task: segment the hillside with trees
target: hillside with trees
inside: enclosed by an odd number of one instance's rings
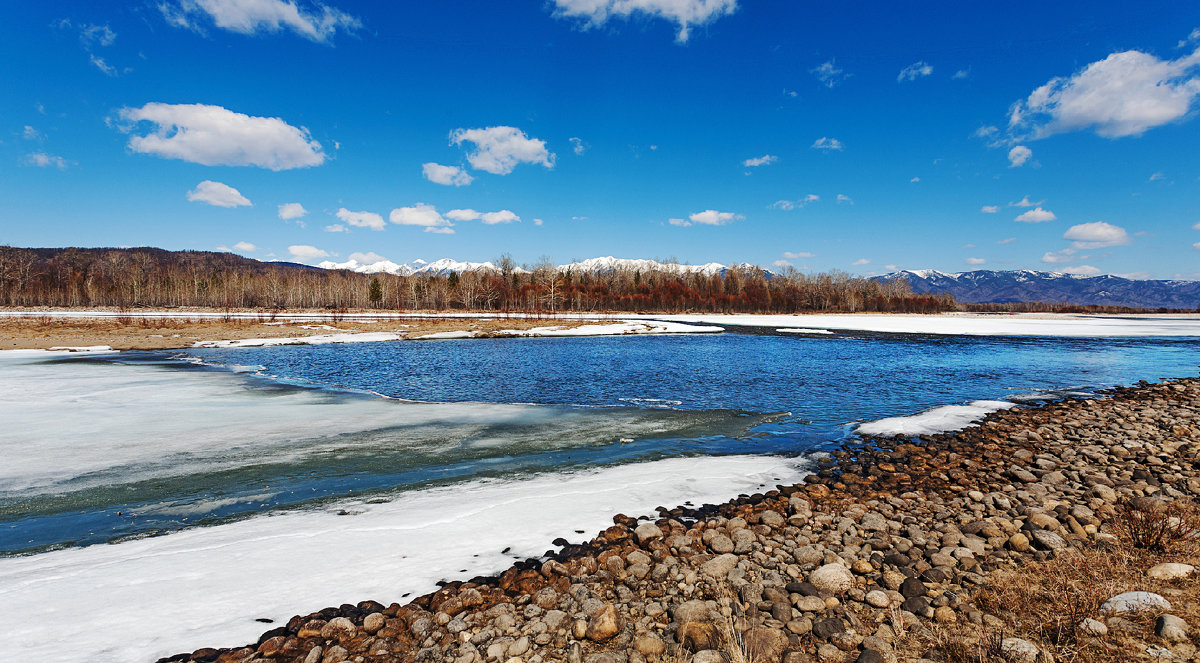
[[[495,269],[427,275],[362,274],[346,270],[327,270],[291,263],[262,262],[227,253],[188,251],[173,252],[154,248],[91,248],[35,249],[0,247],[0,305],[11,307],[203,307],[227,309],[311,309],[462,310],[508,312],[671,312],[785,313],[820,311],[936,312],[956,309],[955,300],[950,295],[915,294],[905,280],[879,281],[841,273],[805,274],[792,270],[777,274],[750,267],[733,267],[720,274],[683,273],[678,270],[644,270],[614,269],[598,272],[560,270],[548,261],[520,268],[507,256],[497,260]]]

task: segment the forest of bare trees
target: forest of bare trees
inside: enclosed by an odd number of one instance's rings
[[[914,294],[905,280],[876,280],[840,273],[806,274],[793,270],[773,275],[756,268],[731,267],[724,274],[704,275],[671,268],[649,271],[616,269],[593,273],[560,270],[547,261],[521,269],[505,256],[498,261],[496,270],[432,275],[367,275],[344,270],[327,270],[294,264],[262,262],[227,253],[183,251],[175,252],[152,248],[114,249],[28,249],[0,246],[0,306],[107,307],[128,308],[194,306],[227,309],[309,309],[466,310],[528,312],[678,312],[785,313],[818,311],[939,312],[958,308],[950,295]]]

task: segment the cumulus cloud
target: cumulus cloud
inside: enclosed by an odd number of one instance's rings
[[[547,150],[545,141],[528,137],[525,133],[514,127],[502,126],[474,129],[457,129],[450,134],[450,144],[459,145],[465,142],[474,143],[475,149],[467,155],[468,161],[473,168],[495,174],[504,175],[511,173],[515,166],[522,163],[540,164],[548,168],[553,168],[555,155]]]
[[[24,139],[29,140],[38,141],[42,140],[43,136],[39,131],[32,126],[26,124],[23,129],[22,135]]]
[[[845,203],[852,205],[855,204],[853,200],[850,196],[843,194],[837,194],[836,198],[836,202],[840,204]]]
[[[851,265],[856,266],[862,266],[870,264],[872,260],[864,258],[861,258],[851,263]]]
[[[278,118],[256,117],[234,112],[216,105],[148,103],[140,108],[122,108],[118,117],[131,124],[121,127],[124,132],[133,132],[138,124],[145,122],[155,125],[154,132],[129,137],[128,147],[130,151],[207,165],[256,166],[276,171],[320,165],[326,158],[319,143],[312,139],[307,129],[295,127]]]
[[[350,226],[357,227],[363,227],[378,231],[384,230],[385,226],[384,220],[380,214],[365,211],[357,212],[351,211],[345,208],[340,208],[335,215],[337,218]]]
[[[1078,266],[1068,267],[1062,268],[1061,272],[1068,274],[1079,276],[1096,276],[1102,274],[1101,270],[1093,266],[1087,265],[1080,265]]]
[[[1054,221],[1057,217],[1050,211],[1040,207],[1036,207],[1017,216],[1014,220],[1018,222],[1031,223],[1038,223]]]
[[[239,241],[232,246],[235,251],[248,252],[253,252],[257,250],[256,245],[252,243],[243,241]]]
[[[780,159],[776,156],[768,154],[761,157],[745,159],[742,164],[745,167],[757,167],[776,163]]]
[[[203,31],[209,21],[218,28],[247,35],[263,32],[272,33],[288,30],[315,42],[328,43],[339,30],[352,31],[362,26],[361,22],[351,15],[318,2],[309,3],[303,6],[298,2],[287,0],[179,0],[175,2],[163,2],[158,6],[168,23],[177,27]]]
[[[61,170],[65,170],[69,164],[63,157],[42,152],[35,152],[27,155],[25,161],[29,165],[45,168],[48,167],[55,167]]]
[[[1026,163],[1032,156],[1032,149],[1022,145],[1017,145],[1010,149],[1008,156],[1010,163],[1010,168],[1020,167]]]
[[[1004,245],[1009,244],[1016,241],[1016,237],[1012,237],[1003,239],[994,242],[998,245]]]
[[[897,82],[913,81],[917,79],[931,75],[933,72],[933,67],[923,61],[918,61],[908,66],[901,70],[897,77]]]
[[[441,165],[434,162],[429,162],[422,165],[423,176],[428,180],[435,183],[450,186],[463,186],[468,185],[472,182],[474,178],[464,170],[456,166],[451,166]]]
[[[815,254],[810,252],[789,252],[791,251],[782,253],[782,257],[790,260],[793,259],[804,259],[811,258],[815,257]]]
[[[348,256],[350,260],[354,260],[361,264],[372,264],[388,260],[385,257],[373,252],[353,252]]]
[[[323,232],[334,233],[347,233],[351,231],[345,225],[340,223],[323,226]]]
[[[506,223],[519,222],[521,218],[509,210],[502,210],[494,212],[481,213],[471,209],[453,209],[446,212],[444,216],[454,221],[468,221],[479,220],[488,225],[493,225]]]
[[[919,176],[914,176],[914,177],[910,179],[910,183],[918,183],[921,181]]]
[[[795,267],[790,261],[780,259],[772,262],[772,266],[781,269],[786,269],[784,268]]]
[[[969,70],[958,70],[950,77],[954,80],[963,80],[968,78],[970,74]]]
[[[1044,200],[1035,202],[1029,200],[1029,198],[1026,194],[1021,200],[1014,203],[1010,202],[1007,206],[1024,208],[1035,207],[1039,206],[1045,202]]]
[[[1045,263],[1063,263],[1072,261],[1075,259],[1076,249],[1067,248],[1054,252],[1047,252],[1042,256],[1041,261]]]
[[[1192,226],[1192,229],[1195,230],[1200,230],[1200,222],[1198,222]]]
[[[770,205],[771,208],[785,211],[789,211],[801,208],[820,200],[819,196],[815,194],[808,194],[798,200],[780,200]]]
[[[571,143],[574,154],[581,155],[586,151],[586,146],[582,139],[577,137],[571,137],[567,140]]]
[[[670,20],[678,25],[677,42],[684,43],[688,41],[691,27],[705,24],[723,16],[733,13],[737,8],[737,0],[553,0],[555,17],[582,20],[584,27],[599,27],[614,17],[627,19],[635,14]]]
[[[186,196],[188,201],[201,202],[220,207],[231,208],[242,206],[252,206],[251,202],[236,189],[225,184],[209,180],[205,180],[199,183],[196,188],[188,192]]]
[[[1063,235],[1064,239],[1073,240],[1072,249],[1092,249],[1128,245],[1132,240],[1128,233],[1121,227],[1103,222],[1099,221],[1072,226]]]
[[[840,151],[844,149],[842,142],[835,138],[822,137],[814,141],[810,148],[826,151]]]
[[[1193,249],[1200,251],[1200,242],[1199,242],[1192,244]]]
[[[89,54],[90,63],[93,65],[103,73],[109,76],[115,77],[119,75],[118,70],[101,57],[94,54]]]
[[[1037,139],[1064,132],[1091,130],[1103,137],[1112,138],[1140,135],[1149,129],[1184,119],[1200,92],[1200,48],[1176,60],[1162,60],[1155,56],[1135,50],[1113,53],[1104,59],[1090,64],[1069,77],[1056,77],[1033,91],[1028,97],[1013,104],[1009,113],[1009,130],[1014,136]]]
[[[832,59],[810,70],[811,73],[824,85],[829,88],[834,87],[850,76],[845,75],[843,69],[837,67],[836,62]]]
[[[966,264],[975,266],[980,265],[986,264],[986,259],[979,258],[973,257],[969,257],[964,260]]]
[[[693,225],[707,225],[716,226],[729,224],[735,221],[744,219],[743,215],[730,212],[720,212],[716,210],[709,209],[689,215],[687,219],[679,219],[675,218],[669,219],[669,224],[683,227],[687,227]]]
[[[330,257],[329,253],[316,247],[309,245],[293,245],[288,247],[288,251],[293,258],[302,262],[310,261]]]
[[[416,205],[393,209],[389,216],[389,220],[392,224],[422,227],[425,232],[444,234],[454,234],[453,223],[441,215],[434,206],[423,203],[417,203]]]
[[[299,203],[287,203],[278,205],[278,217],[282,220],[291,220],[300,218],[306,216],[309,212]]]
[[[1152,182],[1165,180],[1165,174],[1161,171],[1157,171],[1149,177],[1148,181]]]
[[[985,205],[981,207],[981,212],[987,214],[994,214],[999,212],[999,206],[993,205]]]

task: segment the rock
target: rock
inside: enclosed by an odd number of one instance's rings
[[[1100,615],[1117,615],[1131,613],[1156,612],[1165,612],[1171,610],[1171,604],[1162,596],[1154,593],[1139,591],[1133,591],[1120,594],[1109,599],[1100,608]]]
[[[1160,637],[1170,642],[1185,642],[1189,641],[1188,625],[1183,619],[1174,615],[1164,614],[1158,617],[1155,627],[1155,633]]]
[[[529,637],[523,636],[508,644],[506,652],[506,656],[513,657],[519,657],[529,651],[530,647],[530,642]]]
[[[585,663],[626,663],[626,658],[623,653],[611,652],[600,652],[589,655],[585,660]]]
[[[681,624],[689,622],[707,622],[711,620],[711,616],[712,610],[705,601],[699,600],[690,600],[680,605],[675,607],[673,611],[673,617],[675,622]]]
[[[1178,563],[1160,563],[1150,568],[1147,574],[1150,578],[1161,580],[1172,580],[1184,578],[1190,575],[1195,571],[1195,567],[1191,565]]]
[[[788,631],[797,635],[804,635],[812,631],[812,621],[807,617],[801,617],[801,618],[787,622],[786,627]]]
[[[773,528],[777,528],[782,526],[786,523],[786,519],[779,513],[772,510],[766,510],[761,513],[760,518],[760,522],[763,524]]]
[[[750,659],[757,662],[770,663],[778,663],[789,643],[787,635],[784,631],[778,629],[763,627],[754,627],[746,631],[743,635],[743,644]]]
[[[386,619],[382,613],[376,612],[368,615],[363,621],[363,630],[369,634],[373,634],[380,630],[386,624]]]
[[[720,636],[715,626],[708,622],[687,622],[680,625],[675,635],[676,639],[682,647],[691,651],[697,652],[719,646]]]
[[[1106,636],[1108,632],[1108,628],[1104,623],[1092,618],[1085,618],[1078,623],[1077,627],[1082,633],[1096,637]]]
[[[812,629],[812,633],[820,639],[827,640],[837,634],[845,631],[845,626],[840,618],[830,618],[820,620],[814,623]]]
[[[1016,532],[1008,539],[1008,546],[1013,550],[1020,552],[1030,552],[1032,549],[1029,539],[1022,532]]]
[[[611,604],[605,604],[605,606],[591,616],[588,622],[585,634],[587,639],[598,642],[610,639],[620,631],[623,625],[622,619],[615,606]]]
[[[934,618],[937,622],[945,624],[955,623],[957,620],[957,616],[953,609],[948,606],[942,606],[935,609],[934,614]]]
[[[644,546],[649,542],[663,537],[663,532],[655,523],[647,522],[640,525],[634,530],[634,534],[640,544]]]
[[[819,590],[831,592],[837,594],[852,588],[856,583],[850,570],[840,564],[832,563],[819,567],[810,574],[808,581]]]
[[[738,529],[733,532],[732,537],[734,545],[734,550],[733,552],[740,555],[751,551],[756,539],[756,537],[752,531],[745,529]]]
[[[816,564],[820,563],[824,557],[823,553],[814,546],[810,545],[806,545],[797,549],[793,553],[796,563],[801,565]]]
[[[1069,544],[1060,536],[1048,530],[1034,530],[1030,533],[1033,539],[1041,548],[1048,550],[1058,550],[1068,548]]]
[[[855,663],[885,663],[885,658],[880,652],[870,649],[864,649],[855,660]]]
[[[1004,638],[1001,643],[1000,652],[1003,659],[1009,663],[1037,663],[1040,651],[1038,647],[1032,643],[1026,640],[1018,638]]]
[[[851,568],[853,572],[862,575],[868,574],[874,572],[874,567],[870,561],[861,559],[856,561],[852,564]]]
[[[732,553],[735,549],[734,542],[727,536],[723,534],[717,534],[712,537],[708,544],[709,549],[718,554]]]
[[[643,634],[634,639],[634,649],[644,656],[660,656],[666,652],[666,644],[662,639],[655,635],[651,634]]]
[[[735,554],[723,554],[704,563],[701,567],[701,573],[718,580],[723,579],[735,568],[740,560]]]
[[[322,629],[321,634],[321,638],[343,641],[353,638],[357,631],[355,624],[345,617],[335,617],[328,622]]]
[[[901,584],[898,591],[906,598],[910,598],[920,596],[924,596],[928,591],[923,582],[916,578],[906,578]]]
[[[877,608],[887,608],[890,604],[890,600],[885,592],[878,590],[872,590],[866,594],[865,601],[870,605]]]
[[[690,663],[725,663],[724,659],[721,653],[718,651],[710,649],[698,651],[692,656]]]
[[[817,596],[802,596],[792,603],[796,609],[802,612],[823,612],[826,608],[825,600]]]

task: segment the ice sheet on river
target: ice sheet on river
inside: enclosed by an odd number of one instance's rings
[[[799,481],[806,472],[804,462],[766,455],[671,459],[517,480],[485,480],[400,494],[390,503],[341,502],[320,510],[293,511],[116,544],[67,549],[25,557],[0,558],[0,613],[12,617],[6,621],[5,652],[12,660],[117,662],[144,661],[204,646],[238,646],[252,642],[270,626],[253,620],[265,617],[280,625],[293,615],[368,599],[388,603],[435,590],[438,579],[464,579],[503,570],[515,559],[542,555],[556,536],[578,543],[610,525],[613,513],[644,514],[689,500],[696,505]]]
[[[886,437],[924,435],[959,430],[981,419],[991,412],[1014,407],[1016,404],[1006,401],[978,400],[965,404],[939,406],[918,414],[886,418],[860,424],[856,429],[859,434]]]

